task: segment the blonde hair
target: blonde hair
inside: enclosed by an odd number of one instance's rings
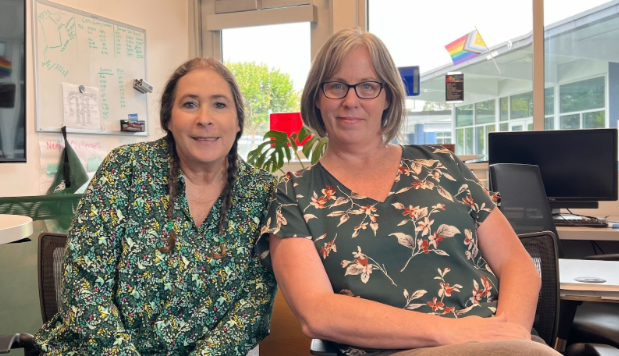
[[[358,28],[340,30],[329,38],[319,51],[313,61],[301,98],[301,113],[304,124],[315,132],[319,137],[326,137],[327,133],[320,111],[316,106],[316,101],[320,92],[320,84],[335,74],[341,67],[344,59],[348,53],[360,46],[365,47],[368,51],[375,71],[380,81],[385,83],[384,89],[390,105],[383,113],[381,121],[381,130],[384,137],[384,142],[390,142],[398,135],[405,116],[405,99],[406,95],[402,79],[388,50],[382,41],[372,33],[364,32]]]

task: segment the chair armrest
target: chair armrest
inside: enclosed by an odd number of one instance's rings
[[[327,356],[338,356],[339,351],[337,347],[333,343],[329,341],[318,339],[312,339],[310,348],[310,352],[312,355]]]
[[[615,261],[619,261],[619,254],[601,254],[599,255],[593,255],[587,256],[583,259],[588,260],[596,260]]]
[[[34,342],[32,334],[8,334],[6,335],[0,335],[0,354],[8,354],[12,349],[23,348],[24,350],[24,355],[38,355],[37,349]]]
[[[591,343],[578,343],[570,346],[566,351],[564,355],[567,356],[619,356],[619,350],[615,347],[603,344]]]

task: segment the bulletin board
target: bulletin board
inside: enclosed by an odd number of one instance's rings
[[[33,15],[36,110],[36,131],[41,132],[60,132],[61,126],[67,126],[67,131],[77,133],[137,136],[148,136],[149,123],[148,94],[142,93],[133,88],[134,79],[147,80],[146,53],[146,31],[142,29],[44,0],[36,0]],[[137,114],[137,119],[145,121],[146,128],[145,132],[128,132],[120,131],[120,120],[126,120],[130,114]]]

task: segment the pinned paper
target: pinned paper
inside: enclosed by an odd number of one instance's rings
[[[99,106],[99,89],[96,87],[81,86],[67,83],[62,83],[63,89],[63,122],[66,127],[70,128],[87,129],[100,130],[101,126]]]

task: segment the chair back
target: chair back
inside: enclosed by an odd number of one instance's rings
[[[47,233],[41,233],[38,239],[38,276],[41,311],[43,323],[47,323],[58,311],[58,305],[61,301],[62,295],[62,286],[61,282],[63,273],[62,268],[65,247],[67,239],[67,235],[63,234]]]
[[[0,198],[0,214],[21,215],[31,217],[34,221],[51,219],[55,220],[62,229],[67,230],[70,226],[75,211],[83,194],[67,194],[65,195],[53,195],[35,196],[13,197],[4,197]]]
[[[549,346],[554,347],[558,329],[559,315],[560,287],[558,260],[557,238],[552,232],[548,231],[518,235],[521,242],[533,260],[537,270],[541,277],[542,282],[533,326],[540,336]]]
[[[523,234],[544,231],[550,231],[558,238],[558,236],[540,172],[538,166],[512,163],[497,163],[489,166],[490,177],[490,190],[499,192],[501,196],[501,202],[500,209],[503,213],[517,234]],[[559,256],[564,256],[560,243],[557,238]]]

